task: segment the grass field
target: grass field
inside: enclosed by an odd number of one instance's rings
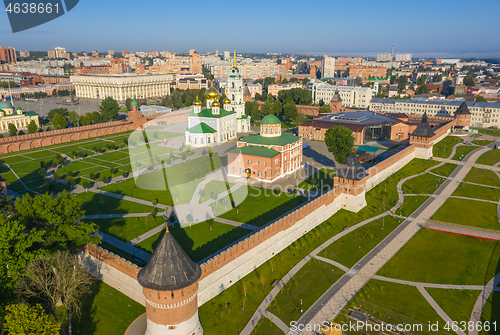
[[[479,164],[487,165],[492,166],[499,162],[500,162],[500,150],[498,149],[494,149],[486,152],[477,159],[476,163]]]
[[[124,334],[130,324],[138,317],[145,312],[145,307],[118,291],[106,284],[96,280],[90,293],[83,298],[81,309],[81,314],[79,317],[75,312],[72,320],[73,334],[78,335],[99,335]]]
[[[453,196],[459,196],[477,199],[481,199],[495,201],[499,202],[500,198],[500,188],[494,188],[482,186],[466,183],[461,183],[457,188],[453,194]]]
[[[422,205],[429,197],[425,196],[413,196],[409,197],[405,197],[404,201],[401,207],[400,207],[396,210],[395,214],[403,216],[408,217]]]
[[[310,176],[299,184],[298,187],[308,191],[312,189],[319,190],[326,190],[333,187],[333,177],[336,173],[335,170],[323,169],[317,171]]]
[[[445,202],[431,218],[435,220],[454,223],[462,225],[491,229],[500,230],[500,224],[497,217],[497,204],[493,203],[463,199],[453,198],[448,198]]]
[[[85,212],[86,215],[111,214],[143,213],[153,212],[153,207],[135,202],[124,200],[109,196],[91,192],[86,192],[82,193],[79,193],[76,197],[80,199],[82,204],[82,208]]]
[[[381,281],[372,279],[363,288],[335,320],[336,323],[349,322],[345,315],[348,309],[356,306],[382,321],[394,324],[401,324],[405,323],[416,324],[420,323],[426,328],[429,322],[434,323],[438,322],[443,327],[444,323],[440,316],[433,309],[421,294],[416,287]],[[358,334],[351,332],[347,334]]]
[[[428,173],[408,180],[403,183],[402,188],[404,194],[433,194],[437,189],[445,180],[445,179],[436,176]]]
[[[498,334],[499,327],[498,322],[500,319],[500,292],[494,291],[487,300],[485,305],[483,309],[483,312],[481,316],[481,320],[483,323],[489,322],[491,326],[489,331],[482,330],[479,334],[482,335],[491,335]],[[496,328],[495,330],[492,324],[496,321]]]
[[[243,237],[251,232],[250,230],[217,222],[209,222],[205,221],[186,228],[180,228],[177,223],[174,227],[170,227],[169,231],[186,252],[191,259],[196,262],[200,261],[230,244],[238,239]],[[164,233],[164,229],[162,231],[143,241],[136,246],[152,254]]]
[[[432,170],[433,173],[446,177],[448,177],[451,175],[458,165],[450,163],[446,163]]]
[[[262,317],[255,328],[252,332],[251,335],[281,335],[285,334],[281,330],[281,329],[268,319],[264,317]]]
[[[469,145],[465,146],[458,146],[455,154],[452,159],[454,160],[461,161],[471,152],[474,150],[478,149],[478,147]]]
[[[447,158],[451,155],[453,148],[453,146],[459,143],[463,142],[463,139],[453,136],[447,136],[442,140],[435,145],[433,147],[433,157]]]
[[[454,290],[448,289],[426,288],[427,291],[438,304],[453,321],[457,321],[459,323],[462,321],[468,322],[471,316],[472,310],[481,291],[467,290]]]
[[[336,267],[328,263],[313,259],[306,263],[293,277],[275,298],[268,309],[272,313],[281,319],[285,324],[290,325],[290,322],[298,319],[326,290],[345,273]]]
[[[471,142],[471,143],[482,146],[485,146],[495,141],[489,140],[474,140],[472,141]]]
[[[500,187],[500,180],[494,172],[489,170],[473,167],[471,170],[464,179],[464,181],[469,182],[485,185],[491,186]]]
[[[490,243],[473,238],[425,229],[421,229],[415,235],[377,274],[382,276],[411,281],[442,284],[485,285],[494,275],[497,271],[497,265],[500,260],[500,245],[498,241]]]
[[[385,219],[381,219],[371,222],[349,234],[334,242],[323,251],[319,255],[338,262],[343,265],[349,268],[353,266],[366,254],[378,244],[400,224],[397,219],[391,216],[386,216]]]
[[[99,231],[108,234],[125,242],[127,242],[145,233],[161,224],[165,222],[164,218],[160,216],[157,216],[154,224],[147,225],[146,222],[145,217],[127,218],[105,219],[95,219],[89,220],[95,223],[99,226]]]

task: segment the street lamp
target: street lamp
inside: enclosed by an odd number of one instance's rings
[[[360,260],[360,252],[361,246],[359,246],[358,253],[358,260]]]

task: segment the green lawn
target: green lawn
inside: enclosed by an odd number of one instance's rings
[[[443,165],[436,168],[431,171],[434,173],[445,177],[449,177],[451,175],[458,165],[456,164],[448,163],[443,164]]]
[[[251,335],[281,335],[285,334],[281,330],[281,329],[268,319],[262,316],[254,330],[252,331]]]
[[[494,291],[487,300],[485,305],[483,309],[483,312],[481,316],[481,320],[484,324],[487,320],[491,326],[490,331],[483,331],[485,330],[479,332],[480,335],[491,335],[498,334],[500,317],[500,292]],[[496,329],[492,326],[493,322],[496,322]]]
[[[474,238],[425,229],[420,229],[410,241],[405,245],[398,252],[377,274],[382,276],[399,279],[420,282],[457,285],[484,285],[498,272],[497,265],[500,260],[500,246],[499,242],[480,241]]]
[[[145,217],[131,218],[102,219],[95,219],[89,220],[95,223],[99,226],[99,231],[105,233],[121,240],[127,242],[151,230],[166,221],[162,216],[157,216],[154,224],[148,226],[146,223]]]
[[[465,145],[467,146],[458,146],[455,154],[452,159],[455,160],[461,161],[472,151],[478,149],[478,147],[469,145]]]
[[[79,193],[76,197],[80,199],[82,204],[82,208],[85,212],[86,215],[111,214],[143,213],[147,213],[153,210],[152,206],[145,205],[104,195],[91,192],[86,192],[82,193]]]
[[[174,236],[176,240],[186,252],[190,258],[196,262],[200,261],[230,244],[235,241],[250,233],[250,230],[217,222],[209,222],[205,221],[186,228],[180,228],[178,224],[169,228],[170,233]],[[152,254],[164,233],[164,230],[139,243],[136,246]]]
[[[498,202],[500,199],[500,188],[494,188],[482,186],[466,183],[461,183],[453,194],[453,196],[459,196],[471,198],[489,200]]]
[[[474,305],[479,295],[480,291],[468,290],[441,289],[433,288],[426,288],[427,291],[438,304],[451,319],[459,323],[462,321],[469,322]]]
[[[224,208],[216,209],[216,213],[221,212],[220,217],[227,219],[259,226],[266,224],[272,220],[299,205],[307,200],[305,197],[297,196],[283,192],[276,193],[269,189],[252,187],[249,186],[246,191],[243,186],[234,192],[235,199],[242,199],[244,193],[248,192],[246,199],[236,208],[234,208],[224,213]]]
[[[485,185],[492,186],[500,187],[500,180],[495,173],[495,172],[489,170],[473,167],[466,177],[465,176],[464,181],[469,182]]]
[[[408,217],[420,207],[429,197],[425,196],[413,196],[409,197],[405,197],[404,201],[401,207],[400,207],[396,210],[395,214],[403,216]]]
[[[455,145],[459,143],[463,142],[463,139],[453,136],[448,136],[433,146],[433,157],[447,158],[451,155],[454,144]]]
[[[79,317],[75,312],[72,322],[73,330],[73,335],[99,335],[124,334],[130,324],[138,317],[145,312],[145,307],[105,283],[96,280],[90,292],[82,299],[81,314]]]
[[[208,182],[203,189],[203,193],[202,191],[201,194],[199,202],[200,204],[211,199],[216,198],[217,198],[219,194],[228,190],[228,188],[232,187],[235,183],[229,183],[227,184],[223,181],[219,181],[213,180],[209,182]]]
[[[149,190],[138,187],[134,179],[135,178],[129,178],[124,181],[120,182],[116,184],[112,184],[98,188],[101,190],[124,195],[144,200],[151,201],[157,199],[160,204],[172,206],[172,201],[169,190]]]
[[[435,220],[454,223],[462,225],[478,227],[490,229],[500,230],[500,224],[497,217],[497,204],[471,200],[454,198],[448,198],[445,202],[431,218]]]
[[[346,267],[350,268],[356,264],[360,259],[377,245],[400,224],[401,219],[397,219],[391,216],[386,216],[385,219],[381,219],[371,222],[360,228],[350,233],[338,240],[334,242],[319,254],[322,256],[338,262]]]
[[[499,162],[500,162],[500,150],[498,149],[493,149],[486,152],[477,159],[476,163],[479,164],[487,165],[492,166]]]
[[[482,146],[485,146],[495,141],[489,140],[474,140],[472,141],[471,142],[471,143]]]
[[[335,320],[336,323],[350,322],[345,315],[350,307],[358,306],[362,310],[385,322],[396,324],[408,323],[413,324],[423,324],[423,330],[427,330],[429,322],[434,324],[438,321],[441,327],[445,326],[442,318],[438,315],[421,294],[416,287],[381,281],[372,279],[363,288]],[[428,334],[428,332],[417,332],[423,334]],[[355,334],[351,332],[347,334]]]
[[[323,169],[317,171],[310,176],[299,184],[298,187],[308,191],[312,189],[326,190],[333,187],[333,177],[336,173],[335,170]]]
[[[402,188],[404,194],[433,194],[437,189],[445,180],[445,178],[441,178],[431,174],[427,173],[425,174],[408,180],[403,183]]]
[[[309,309],[316,300],[320,298],[323,293],[345,273],[336,267],[328,263],[313,259],[305,264],[280,291],[271,304],[268,310],[282,320],[285,324],[290,325],[290,322],[298,320],[303,313]]]

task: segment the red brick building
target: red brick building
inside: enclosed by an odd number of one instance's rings
[[[387,74],[387,70],[386,68],[378,67],[368,67],[361,65],[349,65],[348,68],[348,76],[351,77],[358,78],[356,77],[361,77],[362,79],[375,78],[385,78]]]

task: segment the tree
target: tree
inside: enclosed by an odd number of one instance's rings
[[[72,186],[75,182],[75,181],[74,177],[68,175],[65,180],[66,180],[66,184],[69,186]]]
[[[202,156],[204,157],[207,153],[205,149],[203,149],[202,152]]]
[[[28,134],[32,134],[37,132],[38,127],[35,122],[34,120],[33,121],[32,119],[28,125],[27,130],[28,128]]]
[[[322,105],[319,109],[319,111],[317,112],[322,113],[331,113],[331,110],[329,105]]]
[[[415,91],[415,85],[412,83],[409,88],[410,90]]]
[[[65,117],[58,114],[56,114],[53,119],[52,122],[56,129],[65,129],[67,126],[67,120]]]
[[[56,335],[60,334],[60,326],[47,315],[40,304],[34,306],[24,303],[19,304],[8,305],[5,310],[6,313],[4,325],[9,334],[28,334],[51,335]]]
[[[337,126],[329,129],[325,135],[325,142],[329,151],[333,153],[336,162],[343,164],[345,160],[351,151],[354,145],[354,139],[353,134],[351,130],[345,127],[341,126]]]
[[[81,118],[76,111],[70,111],[68,114],[68,121],[74,125],[72,126],[78,125],[79,122]]]
[[[424,94],[429,93],[429,92],[428,88],[426,84],[423,84],[423,85],[417,88],[416,93],[417,95],[422,94]]]
[[[90,186],[90,181],[86,179],[85,178],[82,182],[82,187],[83,187],[87,190]]]
[[[283,110],[283,114],[284,114],[283,118],[288,121],[293,122],[297,119],[298,113],[297,107],[296,106],[293,102],[289,101],[285,103]]]
[[[27,266],[26,275],[20,283],[20,290],[25,297],[43,299],[47,304],[51,312],[55,319],[60,325],[64,333],[66,333],[63,321],[60,318],[57,309],[60,304],[64,307],[66,314],[67,334],[72,335],[72,329],[71,318],[73,313],[79,313],[81,297],[89,291],[94,279],[92,276],[80,268],[77,257],[67,252],[57,251],[50,255],[45,255],[32,262]]]
[[[47,118],[49,121],[53,121],[55,115],[60,115],[66,118],[68,115],[68,110],[65,108],[56,108],[58,109],[53,109],[49,111]]]
[[[109,177],[105,176],[102,177],[102,182],[106,184],[108,181]]]
[[[398,79],[398,90],[401,91],[405,89],[408,82],[408,77],[404,76],[400,76]]]
[[[95,180],[95,173],[94,172],[90,172],[89,174],[89,178],[92,180]]]
[[[116,100],[115,100],[111,97],[107,97],[101,102],[101,106],[99,108],[100,114],[102,115],[102,119],[105,121],[116,120],[120,109],[118,104]]]
[[[56,181],[60,180],[60,175],[56,172],[58,171],[55,171],[52,176],[54,181],[58,182]]]
[[[480,96],[479,96],[474,100],[477,102],[487,102],[487,101],[484,97]]]
[[[417,86],[421,86],[425,84],[426,82],[426,76],[422,75],[423,76],[419,76],[417,79],[417,83],[416,81]]]
[[[92,121],[90,117],[90,113],[88,111],[85,115],[81,116],[80,120],[80,124],[83,126],[89,125],[93,122]]]
[[[122,171],[122,177],[125,178],[128,176],[128,172],[126,171]]]
[[[16,135],[17,133],[17,128],[14,124],[10,123],[9,124],[8,126],[9,136],[11,136],[11,137]]]
[[[468,87],[474,86],[475,83],[473,78],[470,76],[465,76],[463,80],[463,84],[467,86]]]
[[[45,178],[46,174],[47,174],[47,170],[46,169],[42,167],[42,169],[41,167],[38,171],[39,175],[43,178]]]
[[[99,236],[93,235],[98,229],[94,223],[80,220],[84,215],[79,199],[66,192],[61,192],[55,197],[49,194],[37,195],[33,196],[26,194],[16,200],[15,207],[18,213],[16,217],[28,230],[44,231],[42,248],[52,250],[69,250],[73,252],[77,251],[81,245],[89,243],[97,244],[100,243]]]

